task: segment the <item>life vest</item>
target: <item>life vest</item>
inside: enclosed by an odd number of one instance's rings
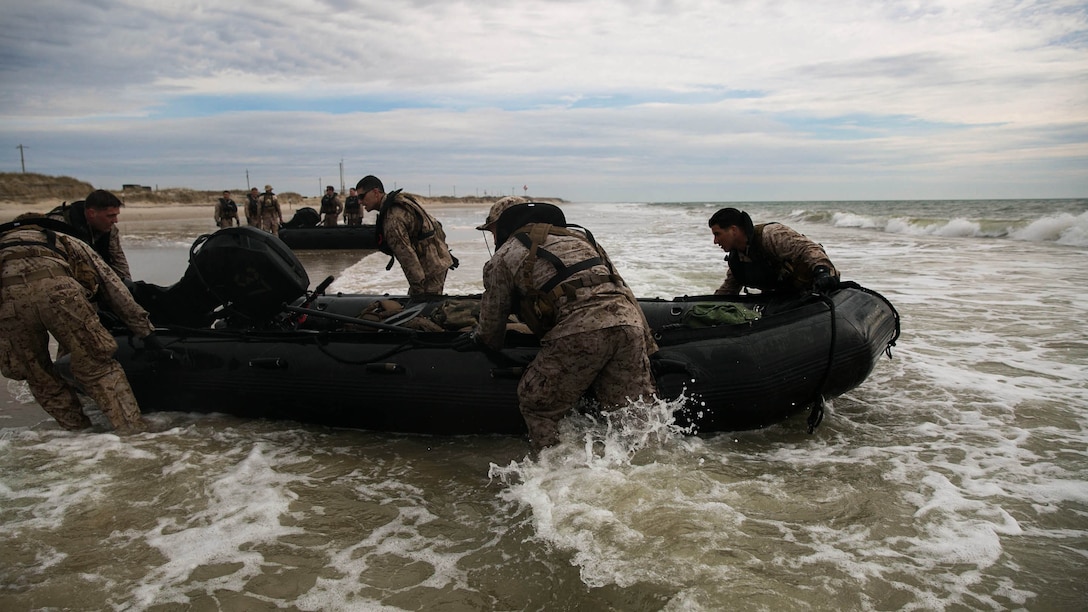
[[[82,241],[81,237],[75,235],[70,225],[56,219],[42,218],[35,218],[0,224],[0,268],[4,261],[28,258],[46,259],[54,261],[53,266],[38,267],[38,274],[51,269],[47,274],[52,277],[63,276],[71,276],[87,289],[92,296],[97,294],[100,284],[98,272],[90,262],[85,261],[81,258],[71,259],[68,253],[57,244],[57,233],[64,233]],[[39,230],[44,236],[44,240],[5,240],[4,236],[10,232],[24,229]],[[9,250],[18,247],[25,247],[21,252]]]
[[[387,194],[378,212],[375,229],[378,249],[383,253],[393,257],[394,253],[385,237],[384,224],[388,211],[394,206],[400,206],[412,212],[417,217],[420,228],[416,235],[409,237],[413,242],[417,243],[433,239],[441,229],[441,224],[423,210],[420,204],[410,195],[404,194],[404,201],[399,201],[396,197],[403,189],[399,189]]]
[[[57,259],[62,263],[67,263],[68,254],[57,246],[56,231],[42,227],[35,221],[25,222],[13,222],[0,225],[0,262],[11,259],[20,259],[30,257],[47,257]],[[9,232],[22,229],[38,229],[45,235],[45,241],[12,240],[6,241],[1,237]],[[28,251],[22,254],[13,254],[4,250],[17,247],[32,247],[38,249],[44,248],[52,253],[47,253],[43,251]]]
[[[776,223],[756,224],[748,238],[748,247],[745,254],[752,261],[741,261],[737,252],[733,251],[728,259],[728,265],[732,275],[742,286],[754,288],[764,291],[795,290],[794,269],[790,262],[779,259],[764,251],[762,237],[764,228]]]
[[[231,199],[219,198],[220,203],[223,216],[227,218],[232,218],[237,216],[237,211],[238,209],[236,203]]]
[[[358,213],[360,209],[360,205],[358,196],[348,196],[345,200],[344,207],[344,211],[348,213]]]
[[[259,215],[260,209],[260,196],[254,196],[250,192],[247,196],[247,213],[249,217],[255,217]]]
[[[85,200],[80,200],[69,205],[65,202],[48,213],[47,217],[62,221],[71,227],[71,231],[63,232],[74,236],[91,246],[96,253],[112,268],[116,262],[110,250],[111,230],[95,236],[95,233],[86,221]]]
[[[266,192],[259,196],[260,208],[261,214],[274,212],[276,207],[274,196],[272,193]]]
[[[513,231],[512,236],[530,251],[521,266],[521,286],[529,288],[521,290],[517,300],[516,308],[521,319],[536,335],[542,336],[556,326],[561,298],[571,301],[577,299],[576,289],[610,283],[622,288],[624,282],[610,265],[589,231],[574,225],[558,226],[547,223],[532,223]],[[575,237],[591,246],[596,255],[567,266],[560,258],[542,246],[549,235]],[[541,286],[536,287],[533,278],[533,269],[538,258],[545,260],[555,269],[555,274]],[[609,274],[586,273],[589,269],[603,265],[609,268]],[[570,227],[576,227],[583,231],[573,231]]]
[[[336,199],[336,195],[330,195],[326,194],[322,198],[320,209],[320,214],[331,214],[335,213],[337,208]]]

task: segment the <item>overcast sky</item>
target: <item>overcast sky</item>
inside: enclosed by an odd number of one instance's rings
[[[106,189],[132,183],[163,187],[238,188],[250,185],[317,195],[323,183],[350,186],[367,173],[422,195],[519,193],[584,201],[696,201],[1088,197],[1088,3],[1068,0],[980,0],[616,1],[268,0],[257,2],[0,0],[0,123],[2,171],[20,172],[20,143],[28,172],[72,176]]]

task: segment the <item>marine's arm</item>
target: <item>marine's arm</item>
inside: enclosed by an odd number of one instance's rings
[[[799,266],[803,267],[805,275],[810,278],[814,269],[819,266],[827,267],[831,276],[839,276],[834,266],[826,254],[822,246],[808,238],[804,235],[782,224],[774,224],[765,226],[763,233],[763,248],[779,259],[791,263],[796,273]]]
[[[151,334],[154,330],[146,310],[138,304],[120,277],[92,248],[75,238],[65,236],[57,238],[64,244],[73,273],[73,277],[90,292],[96,292],[111,312],[117,315],[136,336],[142,338]]]
[[[120,232],[116,226],[113,226],[110,231],[109,244],[109,251],[112,262],[112,269],[119,275],[123,281],[132,282],[132,276],[129,264],[121,245]]]
[[[409,284],[409,294],[412,295],[420,291],[425,279],[425,272],[411,241],[411,224],[413,220],[411,213],[402,207],[396,207],[388,213],[384,226],[384,232],[387,243],[401,267]]]
[[[481,299],[478,333],[479,341],[490,348],[498,350],[503,347],[507,320],[511,310],[512,298],[515,287],[512,270],[500,259],[499,252],[486,263],[483,270],[484,292]]]

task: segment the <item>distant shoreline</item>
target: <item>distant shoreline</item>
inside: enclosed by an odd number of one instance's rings
[[[206,203],[186,203],[152,202],[127,197],[126,204],[121,208],[120,221],[166,220],[197,219],[205,217],[212,218],[215,199],[210,200]],[[0,201],[0,223],[11,221],[19,215],[30,212],[46,213],[62,203],[52,198],[45,199],[29,199],[25,201]],[[429,198],[421,197],[421,202],[425,208],[439,209],[461,207],[477,207],[490,204],[499,198]],[[292,212],[304,207],[320,208],[320,197],[305,197],[282,206],[285,221],[289,220]],[[534,201],[565,203],[563,200],[555,198],[541,198]],[[244,194],[234,197],[235,202],[244,202]]]

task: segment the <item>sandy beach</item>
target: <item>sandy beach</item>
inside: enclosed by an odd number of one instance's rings
[[[124,205],[121,211],[121,220],[126,221],[193,219],[208,216],[210,220],[213,208],[212,204],[204,205],[180,205],[141,203],[133,203]],[[60,204],[50,199],[49,201],[31,202],[22,204],[14,202],[0,202],[0,222],[9,222],[19,215],[27,212],[46,213]]]
[[[122,208],[120,218],[121,223],[151,221],[190,220],[206,217],[210,222],[213,218],[214,200],[204,204],[176,204],[140,201],[130,201]],[[19,215],[27,212],[46,213],[60,204],[54,199],[23,202],[11,201],[0,201],[0,223],[10,221]],[[484,200],[459,200],[455,202],[449,202],[433,199],[419,198],[426,209],[436,209],[485,204]],[[320,208],[320,197],[304,198],[300,203],[281,205],[285,222],[290,219],[294,212],[303,207]],[[244,201],[244,195],[233,198],[240,206]]]

